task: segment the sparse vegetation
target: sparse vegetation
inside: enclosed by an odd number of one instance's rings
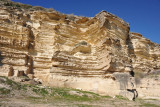
[[[11,80],[6,77],[1,77],[0,75],[0,83],[2,83],[10,86],[11,87],[13,88],[11,89],[15,89],[20,90],[21,89],[21,85],[18,83]],[[3,79],[2,80],[2,78],[3,78]]]
[[[160,107],[159,105],[147,103],[145,103],[141,106],[144,107]]]
[[[17,3],[13,3],[15,2],[7,1],[9,2],[4,2],[4,6],[11,7],[19,8],[28,9],[32,8],[33,6],[25,4]]]
[[[95,107],[104,106],[104,104],[109,104],[113,106],[115,106],[115,104],[117,104],[121,107],[127,106],[128,103],[134,104],[141,107],[158,107],[158,105],[149,102],[138,98],[135,102],[131,101],[130,101],[122,96],[118,95],[114,98],[113,98],[109,96],[102,96],[98,94],[91,92],[79,90],[78,89],[64,88],[48,87],[40,85],[23,84],[17,83],[5,77],[0,77],[0,84],[4,85],[9,86],[8,88],[2,87],[4,88],[0,88],[0,95],[3,96],[4,96],[4,98],[0,98],[0,105],[3,106],[6,104],[6,105],[11,102],[11,104],[16,104],[16,102],[12,102],[9,100],[15,99],[12,101],[15,101],[16,100],[21,102],[22,100],[22,105],[20,105],[21,107],[24,103],[28,102],[30,102],[26,104],[34,104],[35,107],[35,104],[47,105],[48,107],[48,104],[56,106],[64,106],[87,107]],[[156,101],[158,100],[154,100],[152,101]],[[6,102],[5,104],[3,103]]]
[[[97,100],[99,99],[99,95],[91,92],[89,92],[78,90],[67,88],[51,88],[45,89],[47,88],[43,88],[35,87],[34,85],[33,90],[34,92],[38,94],[41,94],[43,96],[47,96],[54,97],[56,99],[63,99],[73,101],[71,100],[76,101],[86,101]],[[72,91],[73,93],[73,94],[71,93]]]
[[[123,100],[128,100],[128,99],[120,95],[116,95],[116,98]]]
[[[44,96],[49,94],[48,91],[44,88],[33,87],[32,91],[33,89],[33,93],[34,92],[38,94],[40,94]]]
[[[0,88],[0,94],[9,94],[10,92],[10,90],[5,88]]]
[[[160,107],[159,105],[153,103],[149,103],[148,100],[152,101],[150,100],[155,101],[153,100],[157,101],[157,99],[144,99],[138,98],[134,101],[137,102],[139,102],[141,104],[140,107]]]
[[[65,88],[52,88],[46,87],[35,85],[23,84],[17,83],[5,77],[0,77],[2,78],[6,79],[5,80],[4,84],[6,84],[10,86],[11,88],[12,89],[0,88],[0,93],[6,94],[10,94],[11,91],[16,90],[21,90],[25,91],[30,90],[39,95],[42,97],[54,97],[54,99],[61,99],[77,101],[84,101],[99,100],[100,96],[97,94],[91,92],[83,91],[75,89]],[[1,81],[2,83],[2,80]]]
[[[94,107],[92,105],[82,104],[77,104],[78,107]]]
[[[19,3],[17,2],[13,2],[9,0],[0,0],[0,4],[1,6],[5,6],[9,8],[12,8],[22,10],[23,9],[33,11],[35,10],[46,11],[52,12],[56,10],[49,8],[51,9],[47,9],[40,6],[34,6],[26,4]]]

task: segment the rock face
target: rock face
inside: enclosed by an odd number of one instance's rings
[[[66,15],[53,10],[46,9],[39,7],[33,7],[31,6],[4,0],[0,2],[0,54],[1,61],[0,72],[0,76],[21,76],[34,74],[34,77],[41,79],[44,84],[52,86],[63,87],[69,87],[96,92],[102,94],[114,96],[120,93],[124,93],[125,90],[136,90],[134,74],[139,72],[148,73],[158,69],[160,69],[160,45],[152,42],[141,35],[137,33],[131,33],[129,24],[118,17],[105,11],[102,11],[92,18],[70,15]],[[135,94],[129,95],[135,97]]]

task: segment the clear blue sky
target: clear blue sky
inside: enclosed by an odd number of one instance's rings
[[[14,1],[32,5],[35,6],[41,6],[47,8],[53,8],[58,11],[64,13],[69,14],[73,14],[82,16],[93,17],[102,10],[105,10],[114,14],[121,18],[127,22],[130,23],[131,31],[140,33],[145,37],[151,40],[152,41],[160,44],[160,0],[11,0]]]

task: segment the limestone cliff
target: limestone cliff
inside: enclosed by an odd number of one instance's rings
[[[51,9],[45,9],[41,7],[35,7],[18,3],[14,3],[10,1],[4,0],[0,2],[0,40],[1,64],[0,68],[1,70],[0,75],[5,76],[17,76],[34,74],[34,77],[42,79],[43,83],[48,85],[62,87],[69,87],[92,91],[103,94],[115,95],[119,93],[121,89],[135,89],[135,86],[131,86],[128,84],[133,84],[129,78],[125,78],[127,82],[127,87],[122,86],[119,78],[119,74],[125,77],[131,74],[130,78],[136,72],[150,72],[156,69],[160,69],[160,45],[152,42],[141,35],[137,33],[131,33],[129,24],[118,17],[105,11],[102,11],[92,18],[63,14]]]

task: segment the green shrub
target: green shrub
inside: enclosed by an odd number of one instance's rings
[[[8,3],[4,3],[4,6],[13,6],[15,5],[11,2],[6,2]]]

